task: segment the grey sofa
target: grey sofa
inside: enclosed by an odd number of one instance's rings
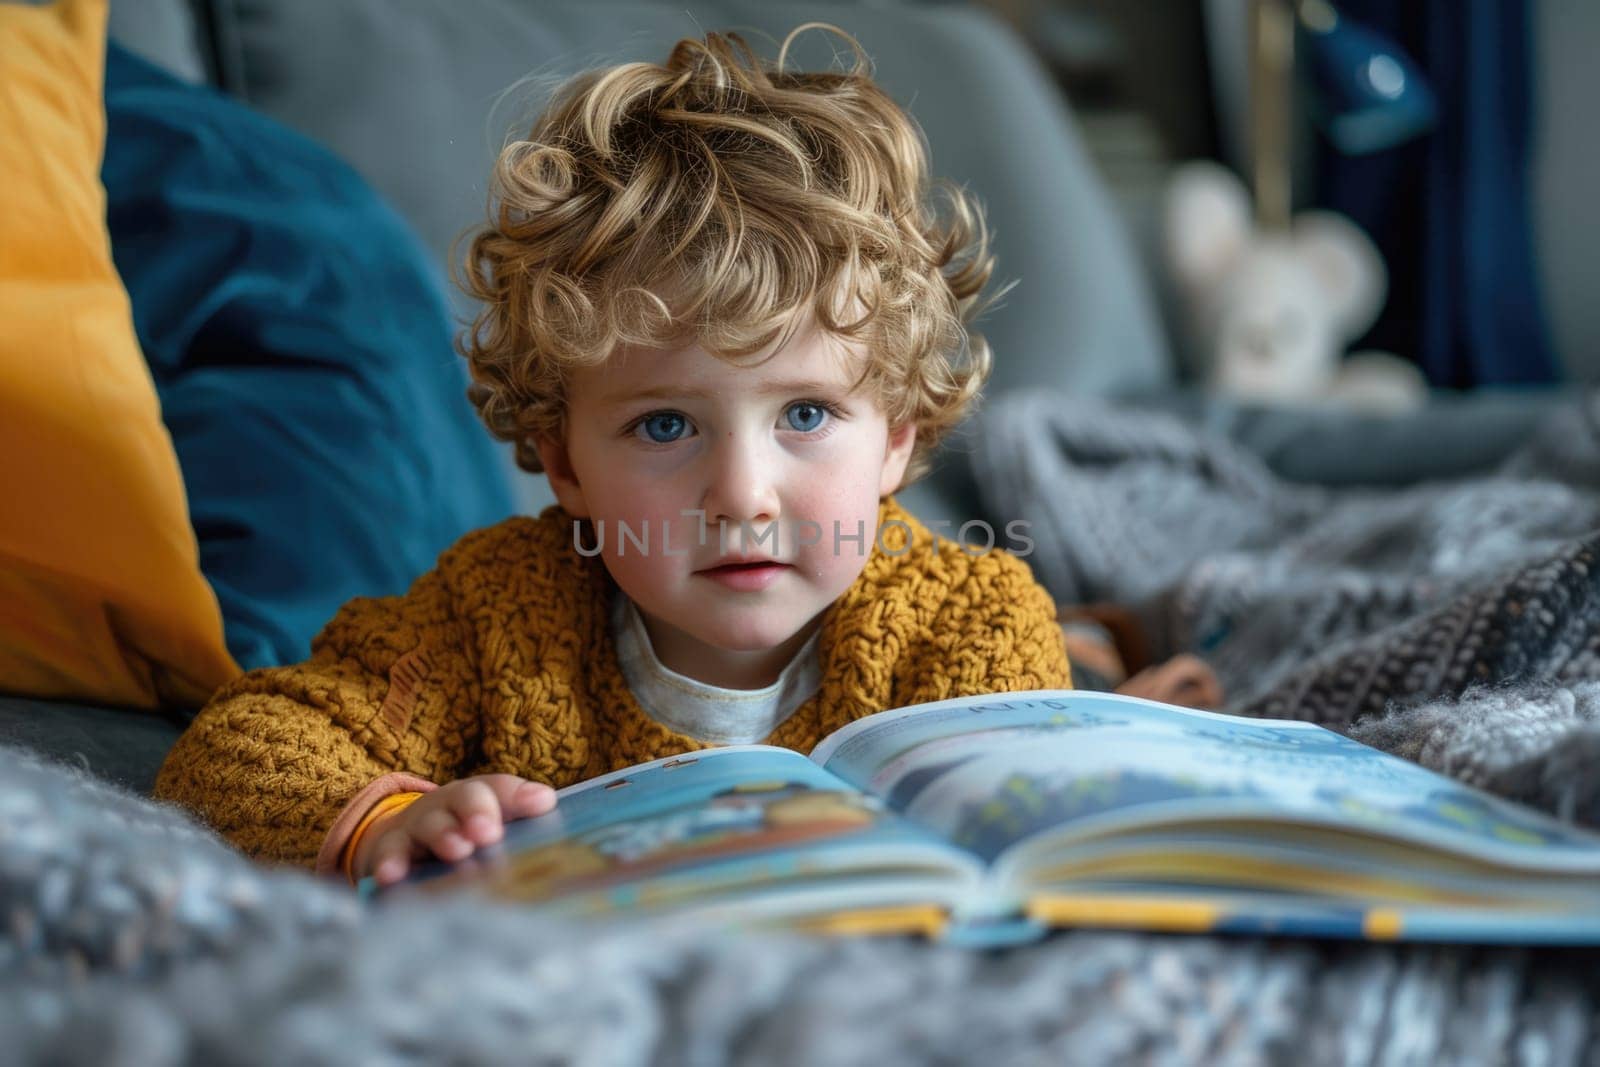
[[[1023,43],[997,19],[961,4],[790,3],[732,0],[648,3],[566,0],[112,0],[112,34],[123,44],[188,79],[209,82],[329,146],[357,169],[413,224],[444,270],[453,240],[482,216],[489,163],[501,142],[531,116],[542,88],[593,63],[663,58],[675,40],[713,28],[742,30],[759,44],[811,19],[833,22],[857,36],[875,61],[879,80],[916,115],[927,133],[935,172],[970,186],[986,203],[1002,277],[1021,283],[979,324],[997,354],[990,390],[1059,389],[1175,411],[1254,446],[1282,474],[1330,483],[1393,483],[1472,469],[1498,458],[1536,422],[1547,401],[1536,395],[1442,397],[1425,412],[1402,422],[1253,412],[1184,390],[1145,267],[1085,151],[1067,105]],[[123,784],[145,791],[184,718],[0,697],[0,741],[17,741],[87,766]],[[980,517],[958,434],[932,477],[902,494],[907,506],[927,519]],[[808,66],[828,63],[833,40],[817,33],[805,39],[797,59]],[[552,499],[542,479],[519,476],[522,508],[534,512]]]

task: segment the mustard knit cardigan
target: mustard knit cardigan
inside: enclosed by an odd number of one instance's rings
[[[171,751],[157,779],[155,795],[188,806],[247,854],[312,866],[333,821],[354,794],[385,773],[403,771],[439,783],[474,774],[509,771],[560,787],[648,760],[710,747],[658,724],[643,711],[620,675],[606,608],[615,586],[600,559],[577,553],[570,516],[554,505],[537,518],[517,517],[463,537],[402,597],[352,599],[314,640],[309,662],[249,672],[217,692]],[[825,615],[818,647],[823,667],[821,688],[767,738],[767,743],[808,752],[822,737],[859,717],[889,708],[959,696],[1070,686],[1069,667],[1051,598],[1020,559],[999,549],[980,555],[933,535],[890,497],[881,502],[879,521],[884,549],[873,547],[863,572]]]

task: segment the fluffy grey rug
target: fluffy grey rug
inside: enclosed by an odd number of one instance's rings
[[[566,926],[513,910],[450,901],[364,911],[346,891],[297,872],[259,870],[176,810],[0,746],[0,1040],[6,1062],[110,1064],[557,1063],[565,1064],[896,1063],[1590,1063],[1599,1026],[1600,954],[1587,951],[1496,949],[1074,932],[1018,949],[979,953],[906,940],[846,941],[717,932],[680,925]],[[1501,697],[1479,694],[1474,705],[1424,704],[1407,713],[1420,730],[1462,731]],[[1600,691],[1547,689],[1540,700],[1590,717]],[[1433,750],[1395,717],[1387,725],[1422,757]],[[1498,773],[1482,762],[1455,771],[1492,785]]]

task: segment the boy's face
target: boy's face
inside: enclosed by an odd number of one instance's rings
[[[873,550],[880,496],[897,490],[914,446],[915,426],[891,429],[877,403],[864,392],[849,391],[866,357],[862,348],[807,326],[769,360],[770,348],[732,365],[695,345],[672,350],[621,349],[602,367],[580,369],[568,383],[566,441],[542,440],[539,450],[556,496],[567,512],[595,520],[585,551],[603,536],[602,558],[615,581],[640,609],[659,661],[680,674],[733,689],[767,686],[820,623],[822,614],[856,579]],[[741,556],[766,561],[763,566],[733,567]]]

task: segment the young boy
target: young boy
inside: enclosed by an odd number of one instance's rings
[[[556,788],[642,761],[719,744],[760,741],[805,750],[849,720],[887,708],[956,696],[1071,685],[1052,600],[1015,556],[935,539],[891,494],[924,471],[937,440],[966,413],[989,370],[988,349],[964,329],[993,267],[976,208],[956,189],[943,215],[932,208],[922,146],[910,119],[867,77],[863,58],[852,72],[791,73],[759,63],[736,36],[681,41],[664,65],[632,64],[584,73],[561,90],[525,140],[506,148],[496,168],[490,222],[472,241],[466,285],[484,307],[463,345],[485,423],[549,478],[559,505],[464,537],[402,597],[352,600],[318,636],[308,663],[252,672],[219,692],[177,744],[160,773],[156,794],[189,805],[248,853],[391,882],[427,854],[455,861],[500,838],[504,822],[550,810]]]

